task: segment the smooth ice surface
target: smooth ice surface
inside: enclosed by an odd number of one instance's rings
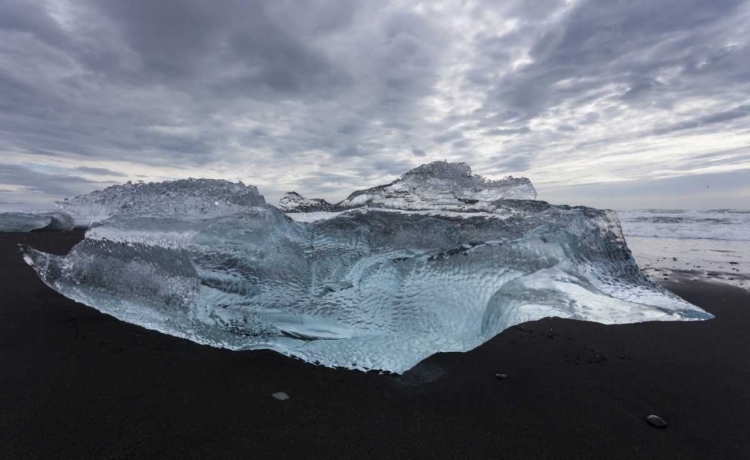
[[[536,199],[536,191],[528,178],[507,177],[501,180],[489,180],[477,175],[472,174],[470,167],[464,163],[451,163],[438,161],[420,166],[408,172],[389,184],[355,192],[339,203],[332,204],[320,199],[308,199],[294,192],[287,193],[279,202],[279,209],[288,212],[339,211],[366,206],[371,207],[410,210],[445,210],[460,211],[483,210],[489,202],[504,199]]]
[[[580,207],[555,206],[540,201],[497,198],[501,194],[469,174],[466,167],[442,164],[438,175],[420,168],[401,177],[399,184],[410,183],[396,201],[335,212],[316,212],[315,218],[295,220],[264,201],[255,187],[210,180],[120,186],[66,201],[82,208],[94,206],[109,217],[93,225],[83,240],[66,256],[54,256],[23,247],[25,259],[49,286],[68,297],[128,322],[200,343],[237,350],[266,348],[326,366],[404,372],[433,353],[470,350],[512,325],[549,316],[595,321],[609,324],[656,320],[694,320],[711,318],[709,314],[653,284],[640,272],[626,245],[615,213]],[[469,188],[438,194],[446,181]],[[463,210],[459,196],[476,200]]]
[[[69,215],[63,212],[39,213],[30,213],[9,212],[5,213],[0,213],[0,232],[27,232],[44,229],[45,230],[68,231],[73,230],[75,223],[73,218]]]

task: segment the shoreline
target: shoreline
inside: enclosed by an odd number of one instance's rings
[[[360,457],[513,458],[744,458],[750,454],[750,291],[673,276],[662,284],[717,317],[709,321],[644,323],[610,326],[551,317],[511,328],[468,353],[445,353],[432,356],[400,377],[318,367],[268,351],[235,352],[207,347],[124,323],[70,300],[47,288],[22,260],[16,243],[62,255],[83,236],[80,230],[71,232],[37,232],[26,234],[0,234],[0,362],[6,364],[0,376],[0,443],[7,458],[175,458],[254,457],[303,455],[314,458]],[[663,430],[648,426],[644,418],[652,413],[665,418],[669,426]],[[282,402],[271,395],[286,392],[291,399]],[[495,373],[507,373],[508,379],[497,380]]]
[[[626,241],[640,268],[652,281],[659,283],[672,277],[684,280],[717,282],[750,290],[750,241],[738,240],[718,240],[708,239],[635,237],[626,235]]]

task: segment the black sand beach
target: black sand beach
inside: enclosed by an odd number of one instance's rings
[[[750,458],[750,294],[743,290],[706,283],[666,281],[666,287],[717,316],[713,321],[685,323],[652,323],[612,326],[557,319],[543,320],[508,330],[471,353],[435,355],[402,377],[320,368],[270,352],[231,352],[198,345],[130,325],[69,300],[46,287],[20,257],[18,242],[49,252],[64,253],[82,237],[82,232],[56,233],[0,234],[0,457],[9,459],[240,458],[623,458],[686,458],[715,459]],[[658,414],[669,422],[666,429],[651,428],[644,420],[650,414]],[[270,394],[283,390],[291,399],[278,401]],[[495,373],[507,373],[508,379],[495,379]]]

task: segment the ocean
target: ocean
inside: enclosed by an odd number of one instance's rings
[[[750,289],[750,211],[724,209],[703,211],[646,209],[617,211],[627,243],[640,267],[654,281],[673,278],[678,273],[683,277],[716,281]]]

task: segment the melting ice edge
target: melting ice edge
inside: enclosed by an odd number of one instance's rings
[[[390,184],[356,192],[336,205],[290,192],[277,207],[268,205],[255,186],[205,179],[117,186],[60,202],[64,211],[93,222],[84,239],[65,256],[55,256],[22,246],[24,257],[45,283],[65,296],[124,321],[203,344],[235,350],[270,349],[324,366],[403,373],[433,353],[471,350],[512,325],[552,316],[612,324],[660,320],[702,320],[713,316],[649,281],[640,271],[626,244],[615,212],[582,207],[557,206],[535,200],[536,192],[527,178],[490,181],[473,174],[466,164],[437,162],[414,169]]]

